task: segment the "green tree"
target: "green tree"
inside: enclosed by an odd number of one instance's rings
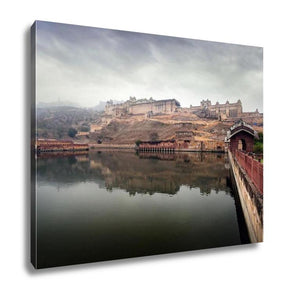
[[[254,144],[254,152],[258,154],[262,154],[263,152],[263,134],[264,133],[260,132],[258,134],[258,139],[255,139]]]
[[[263,132],[259,132],[258,135],[259,138],[258,139],[259,142],[263,143]]]
[[[143,142],[140,140],[136,140],[135,143],[137,147]]]
[[[69,136],[73,138],[76,136],[77,132],[78,131],[74,128],[69,128],[68,133]]]
[[[257,143],[254,145],[254,153],[260,154],[263,153],[263,144]]]

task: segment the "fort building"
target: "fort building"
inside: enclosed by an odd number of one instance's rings
[[[175,99],[155,100],[151,98],[149,99],[140,99],[138,100],[134,97],[130,97],[130,99],[122,103],[114,104],[112,100],[108,101],[105,107],[105,114],[109,116],[116,117],[121,117],[129,115],[149,115],[147,116],[158,114],[169,114],[177,111],[177,108],[180,107],[180,103]]]
[[[228,118],[241,117],[242,113],[243,113],[242,104],[241,100],[239,100],[235,103],[231,103],[227,100],[225,104],[221,104],[217,101],[215,105],[212,105],[211,101],[207,99],[208,100],[203,100],[200,102],[200,106],[190,106],[189,111],[203,118],[209,118],[221,120],[224,120]]]
[[[216,104],[212,104],[210,100],[202,100],[198,106],[191,105],[187,108],[182,108],[179,102],[175,99],[153,100],[155,99],[137,99],[134,97],[130,97],[130,99],[124,102],[116,104],[111,100],[107,102],[103,119],[107,124],[112,118],[119,117],[126,117],[130,115],[142,115],[148,117],[161,114],[184,113],[189,113],[194,114],[201,118],[215,119],[221,121],[230,120],[234,120],[238,118],[254,118],[261,117],[264,115],[257,110],[254,112],[243,112],[242,104],[241,100],[230,104],[229,100],[222,104],[217,101]]]

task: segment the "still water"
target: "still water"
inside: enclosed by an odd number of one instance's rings
[[[148,255],[249,243],[246,227],[238,199],[232,189],[227,159],[224,154],[202,153],[156,154],[143,153],[139,155],[130,151],[121,152],[111,151],[92,151],[87,155],[59,157],[54,156],[38,157],[37,162],[37,259],[39,268]]]

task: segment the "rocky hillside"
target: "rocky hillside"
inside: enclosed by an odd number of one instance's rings
[[[172,139],[176,137],[176,131],[187,131],[191,132],[195,139],[205,140],[206,139],[219,139],[224,140],[227,131],[230,126],[227,124],[222,124],[219,122],[185,122],[167,123],[160,121],[148,119],[134,122],[115,120],[112,121],[99,132],[91,134],[90,138],[91,142],[101,141],[103,143],[125,144],[134,143],[138,140],[161,140]]]
[[[94,144],[133,144],[138,140],[164,140],[178,138],[178,135],[187,134],[193,139],[197,141],[204,141],[211,140],[224,141],[228,129],[233,125],[233,121],[220,121],[201,118],[193,114],[185,113],[174,113],[170,115],[156,115],[146,119],[144,115],[134,116],[130,116],[122,118],[113,118],[107,125],[103,120],[103,113],[91,109],[63,106],[61,107],[39,107],[37,110],[37,134],[39,138],[55,138],[59,139],[72,138],[77,141]],[[262,118],[259,120],[253,119],[248,122],[253,125],[254,129],[260,132],[262,131]],[[76,129],[77,133],[73,138],[68,134],[70,128]],[[91,128],[96,128],[92,133]],[[86,134],[79,134],[84,131]]]

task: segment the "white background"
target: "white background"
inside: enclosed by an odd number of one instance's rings
[[[283,118],[282,102],[283,70],[282,59],[283,51],[282,42],[283,14],[278,1],[163,1],[106,1],[51,1],[29,1],[2,1],[0,10],[1,50],[1,115],[0,119],[1,145],[1,221],[0,268],[1,280],[0,299],[177,299],[282,299],[282,201],[282,130],[280,125]],[[264,46],[264,59],[265,169],[265,242],[262,244],[151,257],[35,271],[28,263],[28,188],[29,182],[28,163],[29,149],[28,141],[29,87],[29,64],[28,31],[34,19],[159,34],[260,46]]]

